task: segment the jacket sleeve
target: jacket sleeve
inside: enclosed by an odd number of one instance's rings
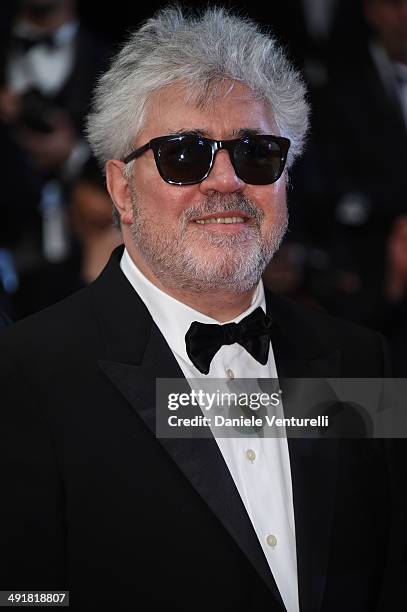
[[[63,488],[55,456],[51,435],[35,396],[35,392],[25,379],[21,367],[1,349],[0,354],[0,478],[1,495],[0,514],[0,590],[22,590],[61,589],[65,587],[64,515]]]

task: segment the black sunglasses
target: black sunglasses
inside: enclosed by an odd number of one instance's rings
[[[200,183],[207,178],[212,168],[216,152],[221,149],[227,149],[236,175],[247,184],[261,185],[272,184],[278,180],[283,172],[290,144],[290,140],[286,138],[272,135],[251,135],[236,139],[218,141],[191,134],[184,135],[171,135],[154,138],[144,145],[132,152],[122,160],[126,164],[140,156],[149,149],[153,150],[156,164],[159,174],[167,183],[179,185],[188,185]]]

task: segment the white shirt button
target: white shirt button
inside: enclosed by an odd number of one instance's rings
[[[231,380],[233,380],[235,377],[233,370],[232,371],[229,367],[226,371],[226,373],[227,377]]]
[[[266,539],[267,543],[269,546],[274,548],[277,544],[277,539],[275,535],[271,534],[269,534]]]
[[[253,463],[256,458],[256,454],[254,450],[250,449],[247,449],[245,455],[246,453],[246,458],[251,462]]]

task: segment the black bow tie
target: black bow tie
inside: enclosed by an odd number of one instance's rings
[[[15,35],[13,38],[15,44],[21,49],[25,52],[27,52],[34,47],[42,45],[46,45],[49,49],[53,49],[57,47],[56,43],[55,38],[52,34],[44,34],[39,37],[35,38],[29,38],[21,36]]]
[[[197,369],[204,374],[208,374],[211,361],[222,345],[229,345],[237,343],[244,347],[257,361],[263,365],[267,363],[270,341],[271,318],[259,307],[238,323],[230,323],[222,325],[193,322],[185,336],[187,354]]]

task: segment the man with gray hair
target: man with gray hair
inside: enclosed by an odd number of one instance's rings
[[[260,276],[278,248],[287,227],[286,189],[287,171],[302,149],[308,115],[304,84],[272,37],[252,22],[218,8],[186,16],[177,8],[164,8],[129,38],[98,85],[88,123],[88,139],[106,173],[107,185],[125,244],[114,251],[105,270],[92,285],[62,302],[15,325],[0,340],[3,405],[1,415],[3,481],[1,589],[70,590],[70,606],[76,610],[133,610],[140,606],[177,611],[277,611],[300,612],[389,609],[388,589],[396,584],[388,568],[397,566],[396,551],[389,548],[394,526],[389,458],[381,441],[311,440],[260,437],[186,438],[156,437],[155,388],[160,379],[224,379],[230,383],[290,376],[319,377],[381,377],[385,374],[383,348],[379,336],[301,307],[264,289]]]

